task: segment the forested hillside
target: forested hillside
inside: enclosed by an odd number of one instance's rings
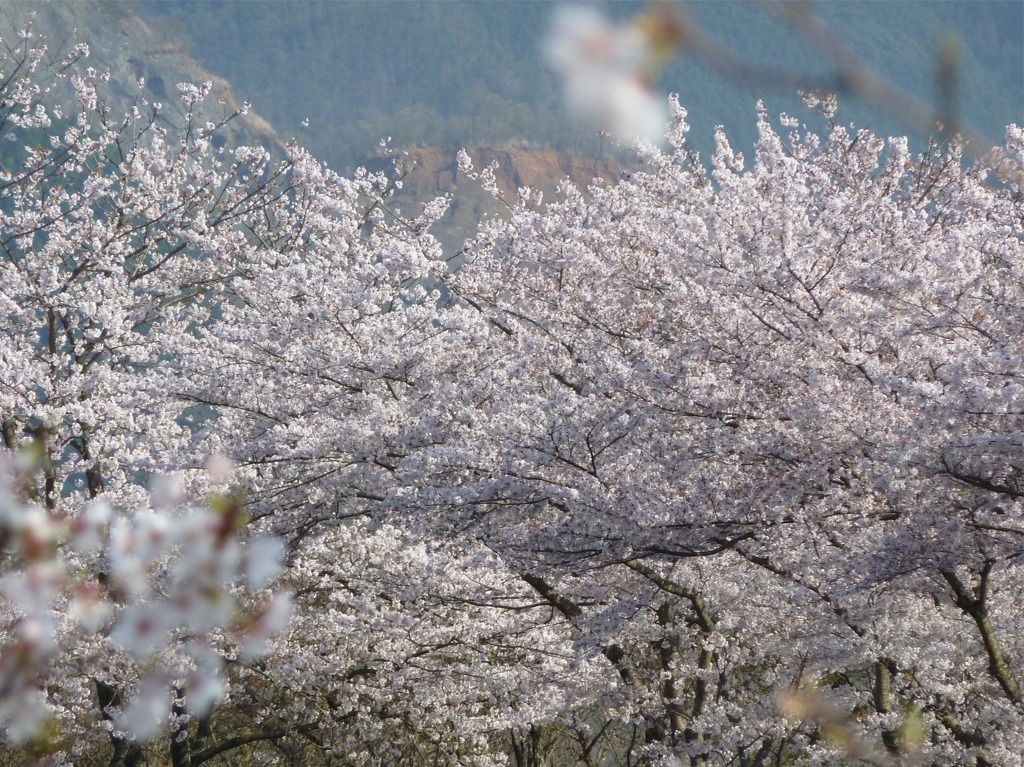
[[[160,104],[157,121],[163,128],[180,129],[187,120],[188,106],[181,100],[177,84],[211,82],[210,103],[203,107],[202,119],[218,122],[241,107],[242,99],[236,98],[228,82],[203,67],[185,53],[187,37],[159,23],[149,24],[137,14],[134,4],[101,0],[42,3],[31,0],[4,0],[0,5],[0,35],[5,41],[19,41],[21,32],[28,23],[31,42],[47,46],[44,60],[57,60],[72,53],[76,45],[84,45],[88,50],[73,54],[71,58],[108,75],[104,77],[106,97],[122,109],[133,103],[141,107],[141,99]],[[250,109],[225,124],[216,141],[222,145],[259,144],[279,155],[283,153],[283,144],[267,121]],[[46,85],[54,90],[48,97],[70,114],[77,108],[74,89],[66,78],[54,78]],[[8,142],[0,147],[0,158],[7,161],[21,153],[24,148]],[[9,42],[8,56],[18,49]]]
[[[192,54],[209,69],[224,76],[287,136],[297,135],[321,157],[336,167],[348,167],[370,155],[380,137],[391,136],[399,143],[449,147],[530,144],[575,154],[597,154],[604,149],[591,128],[568,120],[539,52],[554,4],[525,2],[289,2],[205,2],[188,0],[137,3],[138,13],[171,26],[169,34],[192,41]],[[1024,116],[1024,7],[1018,1],[987,2],[826,2],[815,6],[839,36],[905,90],[927,100],[933,97],[937,48],[951,35],[959,39],[960,111],[966,121],[998,139],[1005,125]],[[752,144],[754,105],[758,95],[767,98],[770,113],[800,110],[796,96],[787,90],[745,89],[684,50],[661,74],[660,86],[679,95],[690,114],[692,144],[706,154],[711,149],[714,126],[723,124],[741,147]],[[827,65],[771,13],[779,5],[705,2],[682,5],[695,26],[755,63],[793,66],[808,72],[827,72]],[[843,102],[843,117],[888,133],[906,129],[850,100]],[[604,5],[613,16],[624,17],[643,8],[640,4],[619,2]]]

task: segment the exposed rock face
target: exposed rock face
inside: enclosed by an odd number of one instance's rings
[[[567,178],[577,184],[585,184],[596,178],[611,180],[616,179],[623,164],[615,160],[579,157],[557,154],[550,151],[511,148],[507,149],[473,148],[467,150],[478,170],[496,163],[498,183],[506,197],[511,200],[515,199],[518,188],[527,186],[543,191],[549,198]],[[476,187],[475,183],[459,175],[457,167],[457,151],[429,147],[408,150],[408,154],[415,167],[405,182],[406,189],[416,194],[444,193],[458,190],[463,193],[465,186]]]
[[[210,81],[213,85],[203,116],[205,120],[215,120],[223,114],[232,112],[239,106],[226,81],[207,72],[185,53],[173,33],[154,28],[132,13],[126,4],[96,0],[52,1],[1,0],[0,5],[0,36],[12,47],[19,42],[18,33],[30,19],[33,42],[42,37],[53,55],[82,41],[89,45],[90,53],[86,63],[98,71],[109,70],[110,78],[100,92],[117,109],[126,108],[139,96],[138,81],[144,78],[147,100],[161,103],[160,121],[172,129],[184,124],[186,110],[176,87],[179,82],[199,83]],[[268,122],[251,111],[226,126],[222,139],[229,145],[259,144],[273,150],[282,148],[282,143]],[[69,86],[63,94],[59,88],[55,97],[72,105]]]
[[[488,216],[501,215],[507,211],[505,204],[483,191],[477,182],[467,178],[458,171],[457,150],[429,147],[406,150],[412,169],[405,178],[396,202],[404,209],[441,195],[450,194],[453,198],[449,212],[441,221],[441,229],[435,232],[447,252],[454,253],[473,235],[479,222]],[[496,179],[504,198],[515,203],[518,188],[529,187],[542,191],[546,202],[558,200],[558,187],[567,180],[583,189],[597,179],[614,183],[626,167],[634,167],[615,159],[568,156],[548,151],[512,148],[503,149],[473,148],[468,150],[478,171],[496,162]],[[370,170],[388,169],[390,160],[374,159],[365,163]]]

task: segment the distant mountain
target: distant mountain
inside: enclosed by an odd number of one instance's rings
[[[151,0],[134,5],[150,24],[176,29],[179,37],[192,39],[191,53],[205,67],[224,76],[269,119],[284,137],[298,136],[317,155],[342,170],[370,155],[380,137],[391,136],[399,146],[529,146],[579,155],[598,154],[603,148],[593,129],[567,118],[555,84],[539,55],[555,3],[509,0],[498,2],[395,0]],[[900,87],[926,101],[934,99],[937,50],[950,35],[959,40],[959,112],[964,121],[999,139],[1006,123],[1024,121],[1024,4],[1017,0],[927,2],[846,0],[814,4],[837,37]],[[742,87],[685,48],[660,76],[664,91],[677,91],[689,111],[693,145],[705,155],[711,150],[715,125],[722,124],[741,149],[754,139],[755,99],[764,97],[770,114],[804,112],[790,88]],[[754,65],[790,67],[828,77],[829,69],[808,43],[798,37],[777,14],[782,3],[694,2],[680,4],[704,37],[713,38]],[[905,132],[905,127],[849,98],[842,100],[842,117],[882,133]],[[639,2],[612,2],[601,5],[615,18],[626,18],[645,8]]]
[[[102,93],[116,109],[127,109],[140,92],[136,83],[144,79],[146,99],[161,102],[160,120],[170,129],[180,128],[186,118],[184,106],[177,97],[176,83],[213,81],[213,91],[207,102],[209,118],[235,109],[240,100],[234,94],[232,84],[207,70],[188,53],[190,43],[183,28],[164,17],[139,16],[137,3],[82,0],[40,3],[21,0],[6,0],[0,4],[0,37],[13,43],[28,21],[34,37],[44,39],[53,53],[79,42],[89,43],[89,65],[111,73]],[[409,171],[395,204],[411,212],[423,201],[445,194],[453,195],[452,204],[437,233],[447,252],[455,254],[485,216],[501,214],[505,206],[458,173],[455,148],[423,147],[408,150],[401,160]],[[615,179],[624,161],[607,152],[605,159],[586,158],[521,146],[502,149],[473,149],[471,153],[480,169],[497,162],[497,180],[507,200],[514,200],[518,187],[529,186],[542,190],[548,200],[555,198],[557,186],[567,178],[584,187],[596,178]],[[283,142],[269,122],[253,111],[230,124],[222,136],[229,145],[257,144],[283,153]],[[390,160],[373,154],[370,147],[359,161],[373,170],[394,171]],[[72,91],[68,85],[53,96],[71,112]],[[490,121],[500,116],[488,115]]]
[[[184,125],[186,110],[175,87],[181,82],[198,83],[212,81],[212,91],[206,102],[205,119],[212,119],[234,111],[243,99],[237,99],[226,80],[210,72],[186,53],[187,37],[175,35],[138,15],[133,4],[95,0],[32,2],[24,0],[1,0],[0,5],[0,37],[11,43],[17,42],[19,33],[29,22],[32,36],[45,40],[51,55],[81,41],[87,43],[90,49],[88,65],[100,71],[109,70],[111,76],[101,89],[101,96],[109,101],[114,109],[127,110],[139,94],[138,81],[144,79],[146,99],[161,102],[160,121],[172,129]],[[253,110],[229,124],[221,134],[223,141],[233,146],[251,144],[264,146],[273,151],[283,151],[283,144],[270,123]],[[73,94],[69,83],[52,96],[66,105],[72,105]]]
[[[223,134],[231,145],[256,144],[279,149],[293,135],[340,171],[374,163],[378,140],[389,135],[416,165],[396,203],[411,208],[431,196],[459,191],[438,235],[454,253],[484,215],[498,215],[502,206],[454,173],[457,147],[493,147],[473,150],[482,164],[499,162],[499,180],[512,198],[518,185],[538,186],[549,201],[564,177],[583,187],[595,177],[611,180],[630,162],[628,153],[605,144],[591,128],[566,116],[556,85],[538,56],[553,4],[514,0],[483,2],[307,0],[146,0],[54,0],[50,2],[0,0],[0,34],[9,40],[34,13],[33,30],[55,49],[77,39],[90,43],[92,66],[112,72],[106,94],[126,106],[138,93],[136,82],[142,77],[152,98],[163,102],[162,120],[172,125],[185,119],[175,88],[178,82],[214,81],[211,117],[250,99],[256,108]],[[951,35],[959,39],[960,113],[964,121],[998,138],[1006,122],[1024,122],[1024,3],[1014,0],[979,2],[866,2],[854,0],[816,5],[833,30],[874,68],[925,101],[934,96],[936,50]],[[661,86],[678,92],[689,113],[692,144],[707,158],[715,125],[723,125],[736,146],[744,150],[754,140],[755,98],[764,98],[770,113],[805,114],[795,94],[771,87],[743,88],[700,60],[686,56],[686,48],[663,72]],[[828,77],[828,66],[774,14],[779,5],[704,2],[681,5],[705,38],[716,39],[754,64],[788,67]],[[841,117],[882,133],[906,132],[889,117],[844,99]],[[612,17],[628,18],[644,6],[620,2],[603,5]]]

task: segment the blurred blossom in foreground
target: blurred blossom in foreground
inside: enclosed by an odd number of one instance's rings
[[[615,24],[594,8],[579,6],[563,6],[556,11],[545,47],[545,59],[562,79],[568,108],[575,114],[591,121],[617,139],[629,142],[642,139],[659,144],[663,142],[668,117],[666,98],[653,87],[653,75],[681,42],[683,30],[678,18],[668,9],[654,9],[626,24]]]
[[[122,710],[105,712],[119,730],[142,740],[156,736],[170,721],[173,689],[184,693],[187,712],[201,718],[228,691],[223,671],[231,654],[246,662],[268,651],[270,639],[286,629],[291,613],[291,595],[272,587],[283,566],[285,546],[278,538],[244,535],[244,511],[234,496],[213,496],[206,507],[188,508],[177,483],[169,478],[153,482],[152,507],[131,513],[116,511],[102,500],[93,501],[73,517],[56,517],[16,496],[17,470],[9,456],[0,455],[0,535],[3,557],[0,567],[0,741],[49,748],[48,731],[59,719],[45,692],[63,664],[101,669],[112,679],[138,677],[134,685],[125,682],[118,691],[125,703]],[[225,483],[232,469],[227,459],[213,458],[210,465],[211,481]],[[101,653],[91,650],[99,634]]]

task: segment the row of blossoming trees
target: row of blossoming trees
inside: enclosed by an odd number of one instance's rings
[[[685,145],[685,113],[676,105],[668,152],[647,151],[634,173],[547,204],[525,189],[504,221],[485,221],[454,272],[430,232],[448,202],[440,199],[408,217],[389,207],[387,178],[362,172],[342,179],[294,146],[281,161],[262,148],[214,148],[223,121],[201,87],[180,86],[192,116],[182,132],[168,131],[143,91],[126,116],[103,103],[103,78],[27,39],[8,41],[0,59],[0,324],[0,412],[9,490],[0,500],[2,626],[0,700],[6,763],[155,764],[410,765],[639,765],[1014,764],[1024,749],[1024,631],[1018,606],[1024,591],[1024,200],[1019,182],[1024,132],[1008,128],[1006,148],[967,168],[954,144],[913,155],[903,141],[836,126],[830,101],[817,104],[824,138],[786,117],[781,137],[762,113],[755,157],[745,160],[721,137],[709,170],[695,164]],[[463,172],[498,193],[491,174],[461,157]],[[51,99],[66,86],[78,95],[73,112]]]

